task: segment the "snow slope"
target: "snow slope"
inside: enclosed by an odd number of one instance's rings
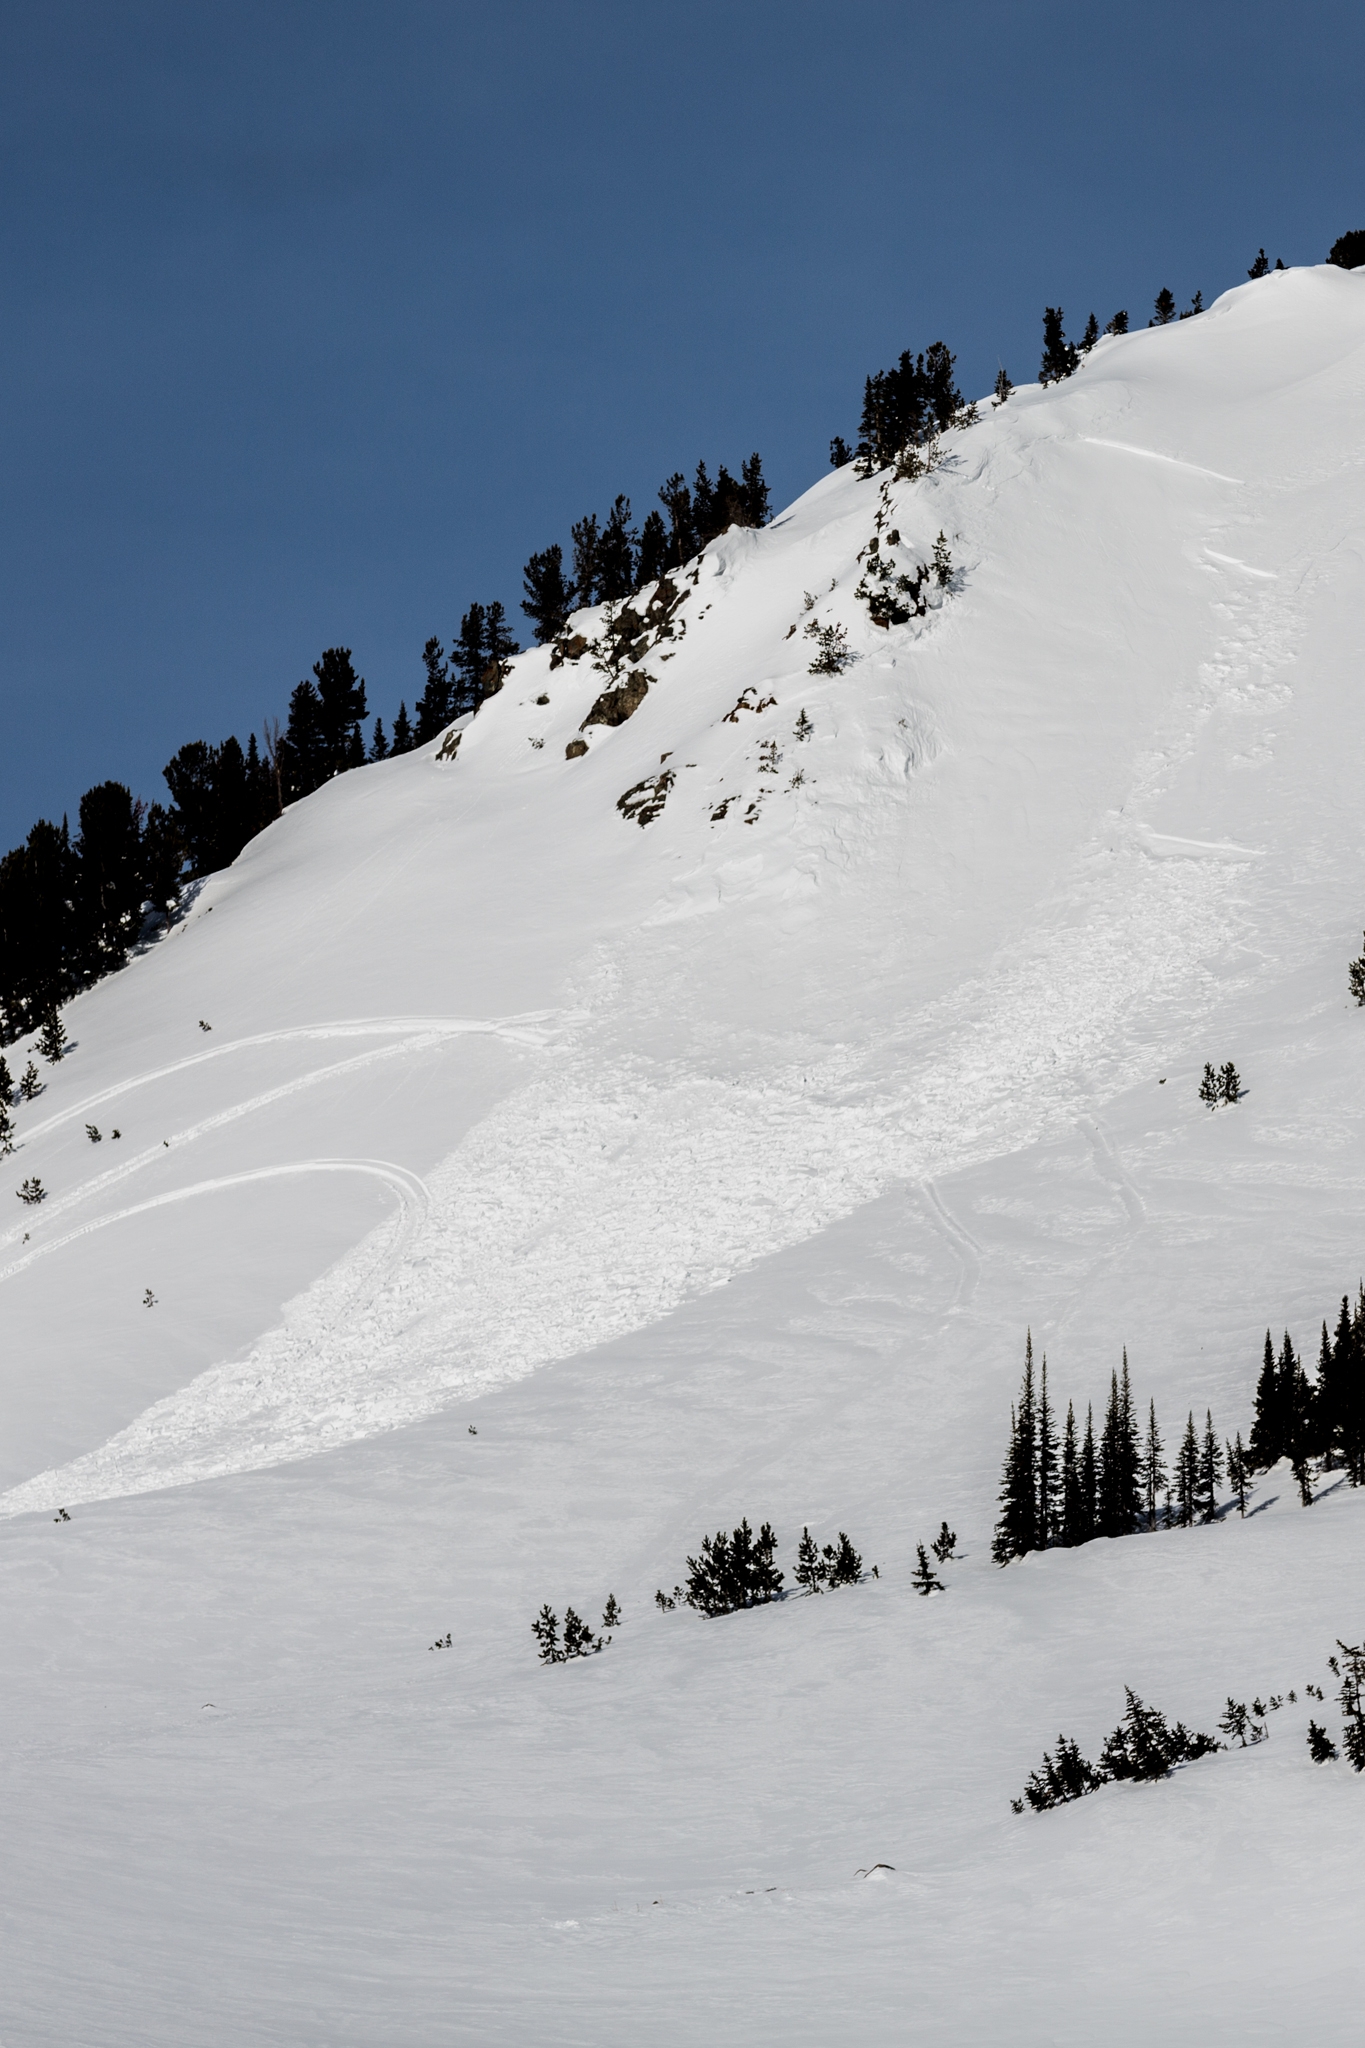
[[[1123,1345],[1172,1438],[1188,1407],[1244,1432],[1266,1322],[1306,1345],[1359,1274],[1364,1213],[1359,1017],[1344,992],[1365,909],[1358,831],[1365,277],[1324,268],[1271,275],[1179,326],[1103,341],[1069,384],[1016,391],[917,482],[829,475],[763,532],[732,531],[689,570],[639,710],[565,759],[607,677],[533,650],[452,745],[352,773],[293,810],[201,891],[176,930],[67,1013],[74,1051],[23,1115],[12,1170],[50,1191],[0,1230],[0,1582],[6,1640],[3,2045],[34,2042],[1129,2042],[1281,2039],[1290,2024],[1355,2039],[1365,1781],[1308,1764],[1301,1708],[1283,1710],[1269,1744],[1039,1818],[1007,1807],[1059,1725],[1096,1748],[1129,1685],[1205,1728],[1226,1696],[1320,1682],[1335,1636],[1360,1639],[1361,1496],[1338,1487],[1306,1513],[1272,1474],[1249,1520],[989,1567],[995,1483],[1028,1323],[1064,1400],[1101,1402]],[[704,1531],[746,1514],[775,1521],[789,1573],[800,1528],[852,1531],[879,1581],[715,1623],[652,1608]],[[910,561],[946,534],[958,574],[926,619],[882,632],[854,595],[877,519]],[[628,1619],[602,1658],[543,1672],[527,1627],[542,1599],[596,1613],[613,1590]],[[940,1599],[912,1595],[913,1547],[948,1517],[968,1554]],[[1249,1096],[1211,1118],[1195,1098],[1203,1061],[1235,1059]],[[808,622],[845,624],[856,661],[840,676],[812,676]],[[617,802],[648,782],[664,804],[643,828]]]

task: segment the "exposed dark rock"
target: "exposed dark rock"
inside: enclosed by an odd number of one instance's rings
[[[463,731],[450,731],[445,736],[435,758],[438,762],[453,761],[458,751],[463,735]]]
[[[578,737],[568,743],[565,752],[565,758],[570,760],[587,754],[588,750],[587,742]]]
[[[626,819],[635,821],[643,828],[660,815],[675,780],[675,772],[665,770],[656,777],[648,778],[634,786],[617,800],[617,808]]]
[[[626,676],[623,681],[599,695],[581,726],[580,731],[591,725],[615,727],[627,721],[639,707],[648,691],[650,681],[643,671],[636,671]]]

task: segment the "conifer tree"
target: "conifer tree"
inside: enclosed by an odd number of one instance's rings
[[[1252,1467],[1265,1470],[1273,1466],[1284,1453],[1285,1442],[1280,1385],[1271,1333],[1266,1330],[1263,1362],[1255,1394],[1254,1417],[1248,1454]]]
[[[1044,315],[1044,343],[1039,381],[1046,386],[1071,376],[1080,364],[1077,349],[1065,339],[1063,327],[1064,313],[1061,307],[1046,307]]]
[[[596,562],[599,600],[608,602],[627,598],[636,588],[635,558],[636,535],[631,523],[630,499],[618,494],[607,517],[598,542]]]
[[[1337,1760],[1339,1752],[1323,1726],[1310,1717],[1307,1733],[1307,1742],[1312,1760],[1316,1764]]]
[[[920,1542],[917,1546],[917,1566],[911,1577],[917,1593],[926,1597],[934,1592],[944,1590],[943,1584],[935,1575],[929,1563],[924,1545]]]
[[[1044,1352],[1040,1375],[1040,1388],[1037,1412],[1037,1502],[1035,1523],[1037,1546],[1046,1549],[1056,1533],[1059,1515],[1060,1473],[1058,1467],[1058,1443],[1054,1417],[1048,1394],[1046,1354]]]
[[[0,1053],[0,1106],[8,1106],[12,1102],[13,1088],[12,1077],[7,1062]]]
[[[598,521],[595,514],[588,514],[571,526],[573,553],[573,586],[577,604],[581,607],[594,606],[598,601],[598,559],[599,537]]]
[[[32,1101],[41,1093],[43,1084],[40,1082],[37,1069],[31,1057],[26,1065],[18,1085],[19,1096],[22,1101]]]
[[[1365,229],[1346,232],[1333,243],[1326,260],[1329,264],[1349,270],[1365,265]],[[1276,269],[1283,269],[1283,264],[1277,259]]]
[[[394,720],[392,747],[392,754],[396,756],[404,754],[412,749],[413,742],[411,726],[405,703],[400,701],[399,711]]]
[[[9,1156],[14,1150],[13,1138],[14,1132],[14,1124],[7,1091],[0,1095],[0,1159]]]
[[[956,1533],[950,1530],[945,1518],[941,1523],[939,1535],[930,1546],[939,1562],[943,1563],[954,1557],[957,1538]]]
[[[690,489],[682,472],[675,472],[660,489],[658,495],[668,519],[670,544],[668,566],[672,568],[680,567],[695,556],[699,548]]]
[[[1092,350],[1100,337],[1100,331],[1095,313],[1091,311],[1089,315],[1080,346],[1081,352],[1086,355]]]
[[[992,1542],[992,1557],[1000,1564],[1037,1548],[1036,1418],[1031,1330],[1027,1335],[1025,1367],[1018,1409],[1011,1412],[1010,1442],[1004,1466],[1000,1496],[1001,1511]]]
[[[804,1527],[802,1537],[798,1547],[798,1561],[793,1575],[797,1584],[808,1594],[818,1593],[822,1590],[827,1574],[827,1566],[822,1562],[817,1542],[811,1537],[808,1527]]]
[[[761,458],[756,450],[741,466],[741,496],[742,523],[752,527],[760,527],[768,524],[770,496],[769,488],[763,476]]]
[[[1098,1532],[1099,1477],[1098,1462],[1093,1425],[1093,1409],[1088,1403],[1086,1433],[1083,1441],[1080,1465],[1082,1502],[1086,1532],[1079,1540],[1090,1541]]]
[[[543,1663],[551,1664],[563,1661],[562,1654],[559,1646],[558,1619],[546,1603],[531,1625],[532,1631],[537,1640],[539,1657]]]
[[[1206,1411],[1206,1426],[1201,1447],[1199,1467],[1199,1512],[1201,1521],[1207,1524],[1215,1521],[1217,1514],[1217,1488],[1222,1476],[1222,1452],[1212,1424],[1211,1411]]]
[[[1218,1079],[1220,1101],[1231,1106],[1239,1101],[1242,1093],[1240,1077],[1233,1062],[1226,1062],[1220,1070]]]
[[[1163,287],[1156,298],[1154,311],[1155,317],[1148,325],[1167,325],[1174,319],[1176,310],[1174,298],[1168,288]]]
[[[415,744],[422,745],[435,738],[448,726],[459,711],[459,676],[446,662],[440,638],[432,637],[425,644],[422,657],[426,678],[425,686],[415,705]]]
[[[1270,265],[1264,247],[1260,247],[1256,258],[1246,274],[1250,280],[1258,280],[1269,273]]]
[[[1105,329],[1106,335],[1126,335],[1129,330],[1129,316],[1126,309],[1121,309],[1112,316]]]
[[[1176,1511],[1176,1525],[1185,1529],[1194,1525],[1199,1504],[1200,1448],[1191,1410],[1185,1434],[1182,1440],[1176,1463],[1175,1473],[1177,1506]]]
[[[43,1019],[38,1038],[38,1051],[49,1064],[59,1064],[65,1055],[67,1035],[59,1014],[54,1007]]]
[[[1343,1745],[1347,1759],[1356,1773],[1365,1772],[1365,1643],[1352,1647],[1338,1639],[1338,1648],[1342,1654],[1339,1667],[1335,1659],[1331,1660],[1341,1680],[1338,1700],[1343,1716]]]
[[[1014,387],[1003,364],[999,368],[995,382],[993,395],[996,406],[1006,403]]]
[[[377,717],[373,732],[369,757],[372,762],[382,761],[388,757],[389,745],[383,726],[382,718]]]
[[[836,435],[831,439],[829,449],[831,467],[838,468],[848,465],[853,459],[853,451],[842,436]]]
[[[1227,1465],[1228,1483],[1237,1496],[1239,1515],[1245,1517],[1250,1468],[1239,1430],[1234,1441],[1227,1444]]]
[[[1164,1447],[1157,1423],[1154,1399],[1149,1400],[1149,1422],[1142,1460],[1142,1478],[1148,1531],[1156,1530],[1157,1525],[1158,1505],[1167,1483],[1167,1474],[1163,1459]]]
[[[652,508],[646,516],[641,528],[636,564],[636,588],[642,588],[656,581],[666,573],[670,563],[670,545],[668,531],[658,510]]]
[[[1074,1406],[1069,1400],[1063,1437],[1061,1474],[1062,1490],[1060,1543],[1065,1547],[1072,1547],[1086,1540],[1086,1518],[1083,1505]]]
[[[831,1588],[843,1585],[860,1583],[863,1573],[862,1559],[845,1532],[839,1531],[837,1546],[826,1546],[823,1554],[828,1566],[828,1583]]]
[[[1199,1099],[1212,1110],[1216,1110],[1222,1098],[1218,1075],[1210,1062],[1205,1064],[1199,1091]]]
[[[532,555],[523,570],[524,596],[521,607],[533,624],[533,637],[538,644],[549,644],[561,633],[573,609],[574,589],[564,576],[562,548],[557,542],[549,548]]]

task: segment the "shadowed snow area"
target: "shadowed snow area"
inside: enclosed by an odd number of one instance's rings
[[[591,661],[527,652],[458,740],[343,776],[270,827],[141,958],[69,1007],[71,1053],[18,1115],[12,1172],[49,1190],[0,1229],[0,1590],[7,1643],[5,2043],[714,2043],[1134,2044],[1356,2037],[1365,1778],[1308,1762],[1302,1692],[1340,1636],[1360,1639],[1365,1493],[1337,1484],[1309,1511],[1277,1467],[1242,1520],[989,1565],[1000,1461],[1029,1325],[1062,1400],[1101,1407],[1123,1347],[1172,1444],[1188,1410],[1246,1435],[1265,1324],[1290,1328],[1308,1360],[1365,1258],[1365,1020],[1345,991],[1365,914],[1359,787],[1365,751],[1365,272],[1275,273],[1172,327],[1101,341],[1070,382],[1024,389],[944,441],[948,460],[918,481],[832,472],[763,531],[733,530],[678,576],[672,634],[637,655],[649,686],[623,724],[582,727],[610,678]],[[1213,1728],[1227,1693],[1300,1691],[1265,1743],[1039,1816],[1008,1808],[1060,1726],[1094,1755],[1128,1684],[1196,1727]],[[851,1532],[879,1580],[717,1621],[653,1607],[705,1533],[744,1515],[776,1524],[789,1585],[800,1531]],[[923,563],[944,534],[955,573],[923,618],[882,630],[856,594],[871,543]],[[601,1658],[541,1670],[528,1627],[542,1600],[596,1614],[614,1590],[627,1617]],[[909,1569],[945,1516],[966,1553],[940,1598],[915,1599]],[[1196,1097],[1204,1061],[1239,1066],[1246,1099],[1210,1117]],[[810,624],[846,628],[844,672],[813,674]]]

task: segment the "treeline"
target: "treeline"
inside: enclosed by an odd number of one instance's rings
[[[1324,1472],[1342,1468],[1352,1486],[1365,1484],[1365,1291],[1362,1287],[1354,1312],[1344,1296],[1334,1337],[1323,1323],[1316,1382],[1310,1379],[1287,1331],[1278,1355],[1267,1330],[1250,1440],[1220,1441],[1208,1409],[1202,1430],[1191,1411],[1170,1466],[1153,1399],[1143,1423],[1133,1401],[1126,1349],[1121,1370],[1113,1375],[1099,1436],[1089,1405],[1082,1434],[1071,1401],[1061,1428],[1048,1384],[1046,1356],[1036,1376],[1030,1333],[1019,1398],[1012,1410],[991,1554],[998,1564],[1048,1547],[1073,1547],[1095,1539],[1214,1522],[1218,1513],[1218,1489],[1225,1476],[1242,1513],[1253,1474],[1288,1458],[1304,1505],[1312,1505],[1314,1460]]]
[[[564,550],[558,542],[531,556],[525,567],[523,610],[532,623],[535,642],[546,645],[560,636],[573,610],[624,599],[693,559],[706,545],[734,526],[759,527],[768,523],[770,495],[757,451],[742,464],[738,480],[721,464],[713,482],[704,462],[699,462],[690,486],[682,472],[672,474],[657,493],[663,511],[651,508],[638,529],[633,524],[630,498],[618,494],[604,519],[591,512],[571,526],[571,566],[566,568]]]

